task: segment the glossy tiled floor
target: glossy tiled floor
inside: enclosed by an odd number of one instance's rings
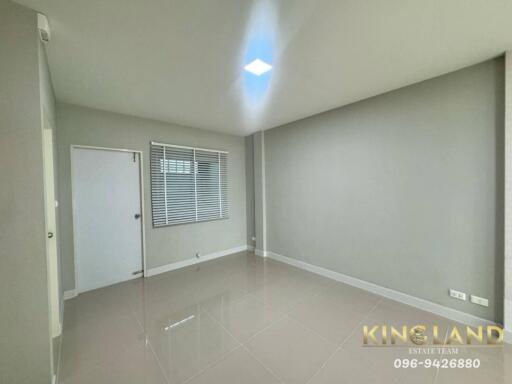
[[[449,321],[421,311],[274,261],[257,257],[250,253],[241,253],[146,279],[139,279],[83,294],[66,302],[59,374],[59,382],[69,384],[131,384],[184,383],[197,384],[308,383],[312,384],[341,383],[512,383],[512,350],[508,347],[461,349],[459,358],[479,357],[482,366],[477,369],[397,369],[392,366],[395,359],[409,357],[407,348],[366,348],[362,346],[362,324],[390,324],[415,323],[448,325]]]

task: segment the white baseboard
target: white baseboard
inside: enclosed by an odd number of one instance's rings
[[[272,252],[268,252],[268,257],[275,260],[291,265],[346,284],[368,291],[395,301],[403,303],[435,314],[452,320],[472,326],[485,325],[494,325],[495,323],[489,320],[485,319],[450,308],[391,289],[387,288],[330,270]],[[512,333],[508,331],[508,340],[512,339]],[[504,338],[507,339],[507,334]]]
[[[207,261],[228,255],[248,250],[250,246],[246,245],[242,245],[237,247],[216,252],[204,255],[199,258],[189,259],[152,268],[148,269],[145,274],[146,277],[152,276],[171,271],[192,265]]]
[[[269,252],[267,251],[262,250],[258,249],[255,249],[254,252],[257,255],[263,257],[267,257],[269,256]]]
[[[66,300],[73,298],[77,296],[77,290],[75,289],[70,290],[64,291],[63,295],[63,299]]]

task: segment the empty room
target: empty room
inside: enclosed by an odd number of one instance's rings
[[[0,384],[410,384],[512,384],[512,1],[295,0],[0,0]]]

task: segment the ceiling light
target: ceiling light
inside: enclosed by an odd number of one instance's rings
[[[245,70],[257,76],[259,76],[271,70],[273,66],[259,59],[255,59],[244,67]]]

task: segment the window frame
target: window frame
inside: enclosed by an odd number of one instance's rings
[[[150,141],[150,187],[152,211],[152,220],[153,228],[158,228],[186,224],[227,219],[229,218],[228,179],[228,151],[187,146]],[[219,193],[217,199],[212,198],[210,205],[219,204],[218,217],[212,216],[206,212],[207,218],[200,218],[205,212],[199,210],[198,203],[198,175],[200,171],[196,157],[196,152],[207,152],[217,155],[218,161],[211,164],[217,164],[218,172],[218,176],[217,180]],[[195,219],[187,218],[180,220],[175,219],[173,220],[169,219],[170,206],[169,206],[167,193],[168,183],[166,174],[179,175],[193,175],[193,191],[188,198],[193,199],[195,207],[192,215]],[[184,163],[190,161],[167,158],[165,148],[170,148],[188,150],[192,151],[193,158],[190,162],[190,169]],[[165,192],[164,204],[162,207],[162,202],[156,204],[157,199],[156,194],[163,189]],[[154,180],[154,173],[158,173],[157,168],[165,175],[161,180]],[[165,222],[162,224],[162,214],[165,218]],[[158,160],[158,164],[153,163]],[[186,196],[183,200],[187,200]]]

